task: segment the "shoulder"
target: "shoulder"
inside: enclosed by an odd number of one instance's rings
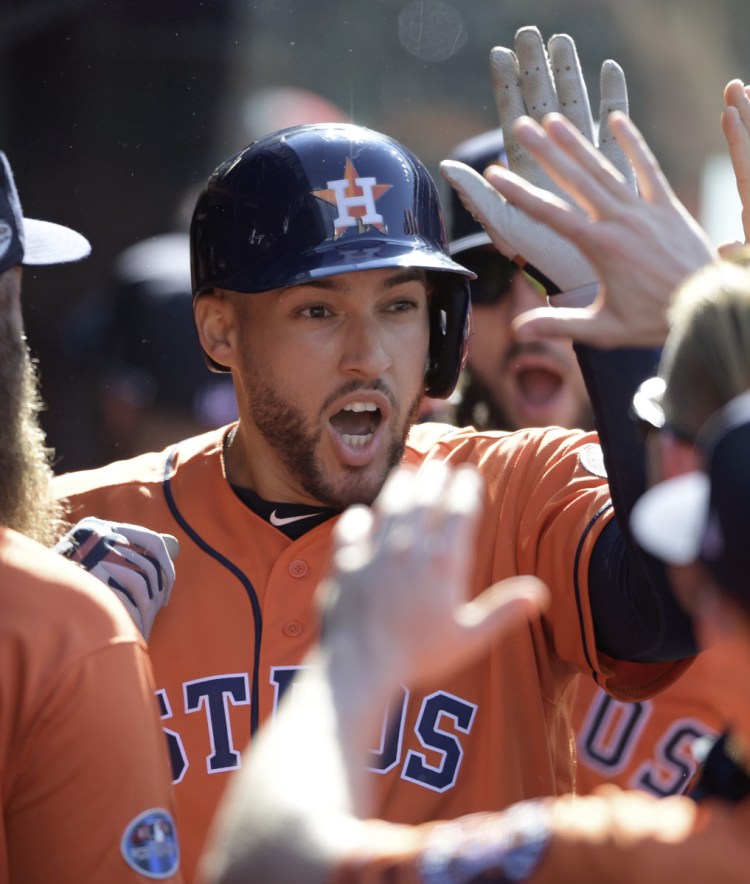
[[[122,605],[102,583],[81,568],[32,540],[7,528],[0,528],[0,596],[2,600],[3,622],[0,628],[6,639],[11,635],[21,639],[26,632],[34,636],[32,644],[38,647],[47,640],[59,648],[65,647],[70,655],[88,648],[125,640],[142,643],[141,637]]]
[[[539,459],[539,463],[549,463],[569,455],[587,472],[601,475],[598,465],[601,461],[599,441],[595,433],[556,427],[538,428],[526,428],[515,431],[479,431],[472,427],[457,428],[451,425],[439,423],[416,424],[411,430],[407,442],[405,458],[408,462],[419,463],[428,457],[443,456],[457,461],[476,462],[478,466],[486,461]]]
[[[55,497],[68,499],[101,491],[138,487],[146,490],[150,486],[159,486],[179,468],[213,457],[220,458],[224,438],[230,427],[222,427],[201,435],[184,440],[157,452],[146,453],[127,460],[117,461],[95,469],[73,472],[57,476],[52,480]]]

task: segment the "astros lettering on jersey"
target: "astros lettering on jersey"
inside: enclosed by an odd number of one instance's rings
[[[620,702],[601,690],[592,679],[580,678],[572,719],[576,740],[578,763],[575,791],[586,794],[602,783],[613,783],[625,789],[638,789],[660,797],[684,792],[698,768],[702,738],[712,738],[727,726],[726,718],[718,708],[714,691],[710,686],[710,663],[704,651],[677,681],[652,699],[631,703]]]

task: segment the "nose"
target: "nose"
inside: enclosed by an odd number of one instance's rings
[[[340,371],[347,376],[374,378],[379,376],[390,367],[392,361],[383,330],[373,317],[351,317],[343,331],[343,341]]]
[[[531,283],[524,273],[518,271],[514,276],[511,291],[508,296],[509,302],[510,322],[521,314],[538,307],[544,306],[544,298],[540,291]]]

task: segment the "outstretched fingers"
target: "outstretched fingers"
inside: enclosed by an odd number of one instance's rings
[[[633,191],[637,189],[634,172],[629,160],[610,130],[610,115],[616,112],[629,114],[627,87],[624,73],[620,65],[611,59],[605,61],[602,65],[600,76],[600,90],[599,127],[598,145],[601,152],[624,177]]]
[[[562,116],[555,114],[545,118],[543,127],[526,118],[516,124],[516,134],[519,141],[545,170],[561,189],[567,193],[587,212],[597,217],[610,216],[618,212],[624,202],[632,202],[633,194],[622,177],[594,147]]]
[[[676,200],[674,193],[651,150],[640,132],[631,119],[621,112],[615,112],[610,115],[609,124],[612,133],[633,166],[638,184],[641,197],[650,202],[671,203]]]
[[[613,337],[611,341],[608,336],[613,331],[607,327],[606,316],[603,321],[594,308],[579,308],[547,307],[526,311],[511,322],[514,335],[519,341],[552,338],[565,338],[581,343],[604,347],[611,346],[617,343]]]
[[[746,243],[750,241],[750,97],[748,97],[748,88],[738,79],[728,82],[724,93],[725,107],[721,119],[723,133],[727,143],[742,208],[742,223]]]
[[[741,122],[746,131],[750,131],[750,87],[745,86],[743,82],[739,79],[733,79],[726,86],[724,92],[724,102],[727,107],[734,107],[737,111]]]
[[[583,247],[580,239],[588,225],[586,216],[581,210],[550,191],[535,186],[509,170],[499,166],[492,166],[486,172],[486,177],[490,184],[511,204],[538,221],[554,230],[567,239],[575,241],[578,246]]]

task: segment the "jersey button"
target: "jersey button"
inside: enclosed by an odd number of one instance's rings
[[[308,572],[309,568],[306,562],[302,560],[293,560],[289,566],[289,572],[293,577],[298,578],[305,576]]]
[[[301,622],[296,620],[291,620],[284,624],[282,628],[282,631],[285,636],[293,638],[299,636],[303,630],[303,626]]]

